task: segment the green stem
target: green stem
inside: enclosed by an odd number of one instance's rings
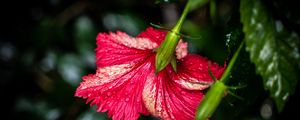
[[[173,29],[167,33],[167,34],[164,40],[156,51],[157,53],[155,61],[156,70],[156,74],[157,73],[162,70],[170,63],[171,63],[174,70],[174,71],[178,71],[176,69],[176,61],[171,62],[174,57],[174,52],[180,38],[179,33],[183,23],[189,11],[190,7],[190,1],[192,0],[188,0],[188,1],[180,18]]]
[[[226,80],[229,78],[230,72],[233,67],[234,63],[235,63],[238,56],[243,46],[244,42],[242,42],[238,49],[233,56],[228,66],[222,76],[220,80],[215,82],[209,89],[205,96],[199,105],[197,110],[196,113],[196,120],[206,120],[211,117],[219,105],[221,101],[228,89],[228,88],[225,84]]]
[[[189,12],[190,8],[191,1],[190,3],[191,0],[188,0],[188,1],[181,16],[177,22],[175,26],[172,30],[173,32],[178,33],[179,33],[182,25],[186,17],[188,12]]]
[[[221,101],[224,95],[227,90],[227,86],[223,83],[219,81],[216,81],[210,88],[208,92],[206,94],[204,98],[201,102],[196,112],[196,120],[206,120],[211,117]]]
[[[234,63],[235,63],[238,56],[240,52],[240,51],[242,48],[244,44],[244,42],[242,42],[237,50],[230,61],[228,65],[221,78],[222,79],[218,80],[224,83],[226,83],[230,75],[230,72],[233,67]]]

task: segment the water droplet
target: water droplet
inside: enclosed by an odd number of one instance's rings
[[[175,119],[175,118],[171,113],[170,115],[171,119]]]
[[[130,81],[131,84],[134,84],[136,82],[134,81]]]
[[[128,102],[129,100],[129,98],[126,98],[125,101]]]
[[[160,89],[158,89],[158,93],[161,93],[163,91]]]
[[[167,108],[170,109],[171,109],[171,107],[168,103]]]
[[[162,108],[160,107],[158,107],[156,108],[157,112],[161,112]]]
[[[107,96],[111,96],[111,92],[109,92],[108,91]]]
[[[163,115],[165,118],[169,116],[168,115],[166,111],[165,112],[164,110]]]

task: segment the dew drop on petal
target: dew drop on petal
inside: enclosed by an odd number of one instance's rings
[[[160,89],[158,89],[158,93],[161,93],[163,91]]]
[[[157,112],[161,112],[162,108],[160,107],[158,107],[156,108]]]
[[[168,117],[167,112],[165,110],[163,113],[163,117],[166,118]]]
[[[109,92],[108,91],[107,96],[111,96],[111,92]]]
[[[171,109],[171,107],[168,103],[167,108],[170,109]]]
[[[129,83],[133,84],[136,82],[132,81]]]
[[[172,115],[171,114],[171,119],[175,119],[176,118]]]
[[[129,100],[129,98],[126,98],[125,101],[128,102]]]

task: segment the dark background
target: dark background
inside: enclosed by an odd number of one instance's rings
[[[176,21],[185,3],[184,0],[158,4],[153,0],[22,0],[0,1],[0,66],[0,73],[1,79],[0,83],[1,105],[2,110],[0,118],[11,120],[15,119],[22,120],[72,120],[76,119],[81,120],[108,119],[105,113],[96,113],[96,108],[85,104],[84,100],[73,96],[82,76],[93,73],[96,67],[94,57],[95,41],[96,33],[120,30],[124,31],[133,36],[146,29],[152,23],[161,25],[169,29]],[[234,97],[228,97],[225,99],[212,119],[222,119],[265,120],[274,119],[279,120],[284,119],[297,118],[297,109],[300,107],[299,102],[299,85],[297,86],[295,94],[291,97],[282,113],[276,113],[276,107],[272,99],[268,97],[268,92],[264,91],[262,84],[261,78],[255,74],[254,67],[248,60],[249,55],[244,50],[238,66],[245,67],[241,70],[248,70],[251,72],[241,73],[236,73],[234,78],[243,81],[237,83],[250,84],[246,87],[236,93],[246,99],[240,100]],[[226,45],[226,34],[228,31],[235,30],[241,31],[241,25],[239,22],[239,4],[237,0],[226,0],[218,2],[218,18],[215,23],[210,17],[208,6],[196,9],[189,14],[183,29],[183,34],[189,36],[185,39],[190,42],[189,49],[191,52],[200,54],[221,64],[227,59],[231,52]],[[294,18],[290,19],[282,14],[278,12],[278,8],[272,4],[268,7],[273,11],[275,16],[285,21],[284,23],[293,29],[299,30],[299,23],[295,22]],[[156,118],[142,116],[141,119],[154,119]],[[289,8],[289,3],[284,2],[283,7]],[[241,40],[243,35],[241,34],[237,39]],[[240,68],[235,68],[234,71],[241,71]],[[297,11],[291,6],[291,11]],[[231,85],[237,85],[233,81]],[[297,14],[295,19],[299,18]],[[283,11],[287,9],[279,9]]]

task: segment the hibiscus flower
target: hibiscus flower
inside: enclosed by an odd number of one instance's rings
[[[167,32],[155,29],[150,27],[146,31],[141,33],[136,37],[132,37],[123,32],[109,33],[99,33],[97,37],[96,61],[97,67],[96,73],[85,76],[76,91],[75,96],[79,97],[86,98],[88,103],[92,105],[97,105],[97,112],[107,112],[108,116],[115,120],[125,119],[128,120],[136,120],[141,115],[152,115],[162,119],[170,119],[189,120],[194,119],[196,109],[204,95],[201,90],[207,88],[213,81],[208,72],[208,64],[211,63],[210,68],[213,74],[216,78],[220,78],[225,68],[211,62],[207,59],[198,55],[187,54],[187,43],[180,40],[176,48],[176,53],[177,71],[175,72],[170,63],[164,69],[157,73],[155,70],[155,58],[156,54],[155,49],[157,49],[165,38]]]

